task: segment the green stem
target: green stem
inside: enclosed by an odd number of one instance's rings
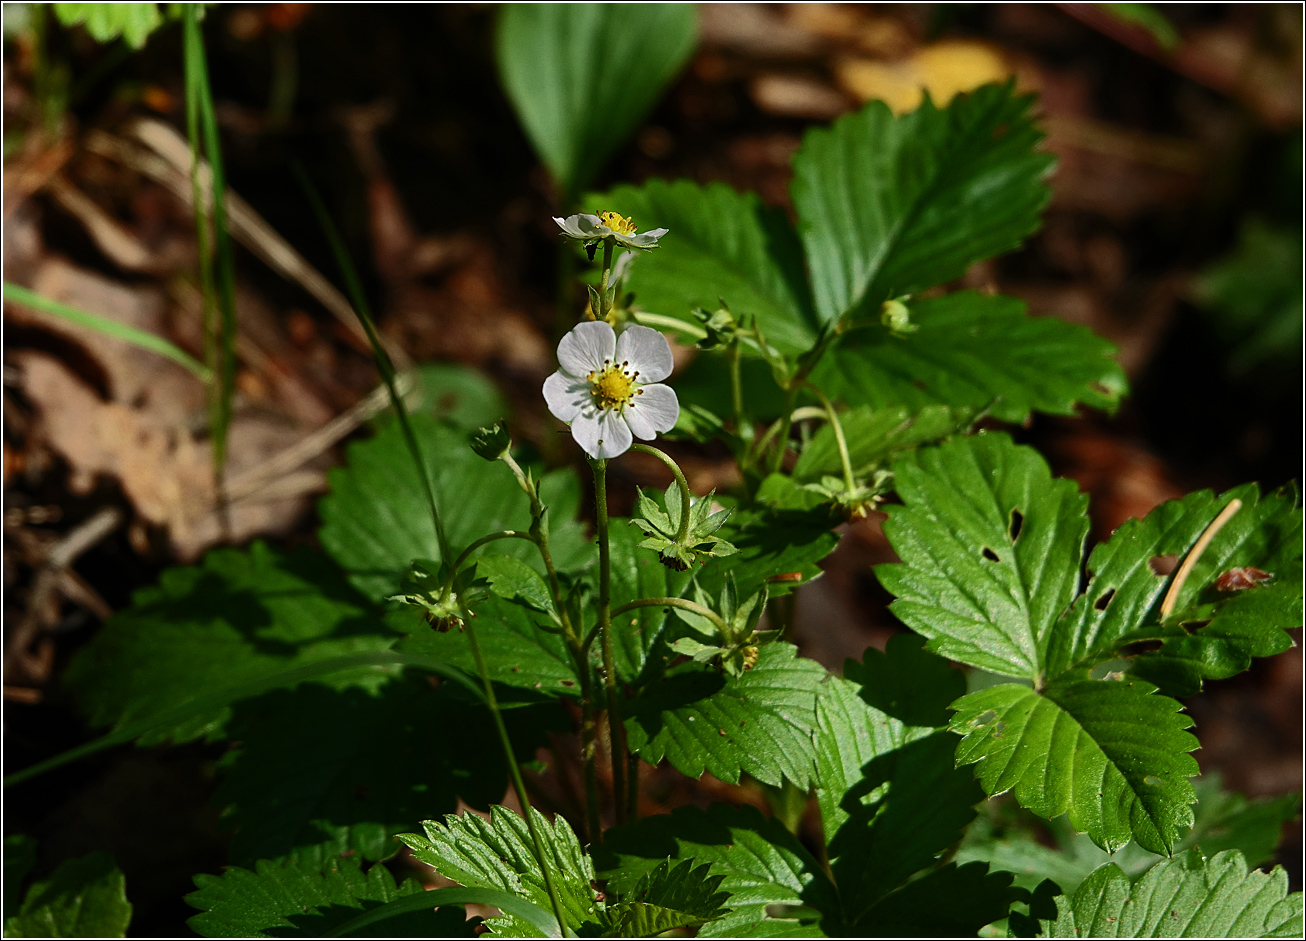
[[[678,464],[667,454],[656,448],[636,442],[631,445],[632,449],[652,455],[661,461],[672,470],[680,491],[682,504],[682,510],[677,535],[677,543],[682,545],[687,541],[690,521],[690,511],[692,496],[687,480]]]
[[[525,532],[504,530],[481,537],[473,542],[462,551],[448,571],[441,598],[447,599],[452,588],[456,575],[468,558],[474,551],[487,544],[497,540],[509,538],[517,538],[535,542],[534,537],[530,534]]]
[[[490,708],[508,765],[511,779],[524,814],[554,913],[564,934],[568,933],[561,904],[552,878],[552,867],[548,864],[543,842],[539,832],[530,801],[501,712],[499,708],[487,667],[476,633],[471,612],[464,609],[465,634],[471,647],[478,671],[483,683],[486,702]]]
[[[727,353],[731,383],[732,404],[735,427],[735,434],[744,435],[745,419],[742,390],[741,367],[741,353],[738,338],[730,344]]]
[[[751,448],[746,458],[750,466],[754,460],[760,459],[782,426],[782,419],[776,419]],[[790,416],[790,422],[793,423],[815,418],[823,419],[827,416],[823,408],[805,406],[793,410]]]
[[[797,387],[793,385],[785,391],[785,400],[784,411],[780,421],[775,452],[772,462],[771,473],[778,473],[782,471],[784,457],[788,449],[788,440],[791,426]]]
[[[816,395],[821,402],[833,431],[835,437],[844,475],[846,492],[850,494],[856,489],[856,485],[845,436],[837,413],[831,401],[821,390],[811,383],[807,383],[807,387]]]
[[[624,730],[620,715],[611,624],[611,588],[609,526],[606,493],[606,459],[591,460],[594,472],[596,508],[596,523],[599,542],[600,572],[598,633],[600,639],[608,716],[616,823],[624,823],[625,763],[626,752]]]
[[[628,611],[644,607],[658,607],[677,608],[695,613],[708,619],[722,632],[723,638],[729,640],[731,636],[729,627],[723,619],[715,612],[701,605],[686,599],[669,597],[654,597],[641,599],[624,604],[611,611],[612,617],[616,617]]]
[[[632,314],[634,320],[639,324],[652,327],[676,330],[697,340],[705,339],[707,335],[706,331],[698,326],[674,317],[635,310]]]

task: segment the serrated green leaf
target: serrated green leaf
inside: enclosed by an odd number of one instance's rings
[[[741,676],[729,677],[696,663],[684,664],[670,670],[629,703],[625,721],[629,747],[652,765],[666,758],[678,771],[696,779],[706,771],[727,782],[737,782],[742,772],[774,786],[786,778],[804,789],[812,782],[814,754],[812,735],[816,720],[816,695],[827,673],[818,663],[798,656],[791,644],[776,642],[762,646],[755,666]]]
[[[318,504],[323,523],[318,536],[324,548],[350,575],[350,581],[369,597],[378,600],[397,593],[414,559],[441,561],[425,493],[397,423],[384,420],[374,438],[349,445],[346,466],[329,471],[331,493]],[[529,500],[505,467],[488,467],[471,449],[464,434],[427,417],[414,415],[411,422],[427,467],[448,538],[455,550],[482,536],[501,530],[527,530],[530,524]],[[580,486],[571,472],[554,472],[539,481],[541,496],[550,508],[548,516],[552,554],[558,569],[566,569],[587,559],[590,549],[575,518]],[[537,550],[525,540],[500,540],[493,554],[513,556],[542,569]]]
[[[121,727],[204,696],[289,669],[352,654],[387,651],[397,639],[363,598],[345,584],[340,570],[322,555],[304,549],[285,555],[256,542],[247,552],[220,548],[209,553],[199,565],[165,570],[158,585],[137,591],[129,608],[113,615],[102,630],[74,658],[63,680],[91,724]],[[231,709],[222,708],[142,737],[142,742],[182,741],[219,735]],[[399,669],[366,667],[335,674],[331,685],[376,689]]]
[[[28,891],[19,910],[5,920],[5,937],[51,938],[70,937],[124,937],[132,915],[132,906],[125,896],[125,878],[108,853],[96,852],[83,857],[64,861],[48,879],[36,881]]]
[[[3,875],[3,908],[11,913],[18,909],[21,903],[21,889],[36,860],[37,841],[32,837],[20,834],[12,834],[4,838]]]
[[[511,4],[502,8],[496,36],[496,55],[501,81],[530,139],[568,202],[589,183],[611,154],[641,122],[692,52],[695,41],[695,11],[690,4],[662,4],[620,9],[599,4]]]
[[[1301,346],[1303,325],[1302,272],[1302,236],[1300,230],[1273,227],[1258,219],[1245,220],[1237,246],[1232,254],[1205,271],[1195,284],[1195,296],[1220,341],[1228,345],[1228,369],[1232,374],[1245,376],[1258,366],[1281,367],[1292,362]]]
[[[1301,937],[1303,900],[1301,892],[1289,894],[1287,874],[1278,866],[1272,873],[1248,872],[1244,859],[1232,850],[1204,860],[1196,850],[1158,863],[1134,884],[1119,867],[1111,864],[1099,868],[1076,890],[1073,902],[1063,896],[1057,898],[1059,913],[1055,923],[1043,923],[1045,935],[1053,937],[1158,937],[1228,938]]]
[[[615,518],[610,521],[609,534],[611,577],[611,600],[613,608],[638,599],[656,597],[681,597],[689,584],[693,573],[673,571],[661,563],[655,553],[638,548],[642,533],[627,520]],[[635,682],[649,670],[661,669],[665,664],[666,646],[672,638],[668,632],[669,615],[663,608],[641,607],[621,614],[613,620],[614,657],[618,674],[625,682]]]
[[[896,118],[883,102],[875,101],[829,126],[809,131],[794,161],[792,191],[820,318],[829,322],[862,305],[877,305],[887,298],[919,291],[961,276],[968,264],[1014,248],[1039,226],[1039,213],[1051,195],[1044,180],[1055,163],[1051,155],[1033,150],[1043,135],[1029,119],[1033,96],[1014,96],[1011,84],[984,86],[939,110],[928,98],[915,112]]]
[[[608,884],[619,892],[629,890],[642,875],[670,857],[711,864],[711,875],[724,877],[719,888],[730,893],[729,914],[700,928],[700,937],[822,937],[818,926],[767,913],[769,907],[779,914],[787,906],[806,906],[824,913],[838,913],[838,894],[815,859],[777,820],[764,818],[754,807],[716,804],[706,809],[684,807],[608,831],[598,859]]]
[[[574,698],[580,695],[579,677],[562,636],[541,630],[536,624],[538,617],[520,606],[492,596],[477,605],[475,626],[490,677],[494,682],[522,690],[540,690],[543,697],[563,696]],[[437,632],[419,616],[408,610],[390,615],[390,623],[408,634],[399,642],[398,650],[404,653],[441,660],[474,675],[478,669],[467,638],[461,631]]]
[[[840,891],[844,921],[849,925],[862,924],[866,913],[913,874],[926,867],[959,840],[983,794],[968,771],[954,766],[957,737],[939,728],[947,721],[946,705],[964,690],[964,677],[942,659],[922,651],[920,637],[904,634],[893,637],[885,654],[868,648],[864,664],[848,661],[844,679],[830,677],[817,700],[816,789],[832,872]]]
[[[984,863],[972,863],[962,866],[950,863],[910,882],[884,897],[864,914],[847,932],[848,937],[974,937],[981,927],[1006,917],[1013,902],[1026,900],[1025,891],[1012,887],[1012,874],[998,871],[990,872]]]
[[[550,621],[550,615],[556,616],[557,612],[550,590],[542,575],[514,556],[487,555],[474,559],[477,577],[488,581],[490,591],[504,600],[517,605],[534,614],[545,615],[541,620]]]
[[[1021,423],[1034,411],[1072,416],[1080,404],[1113,412],[1128,387],[1123,371],[1114,359],[1115,347],[1088,329],[1050,317],[1029,317],[1024,303],[1011,297],[962,291],[910,304],[912,320],[920,329],[906,337],[895,337],[877,325],[851,331],[813,372],[813,381],[830,396],[851,405],[904,406],[916,411],[930,405],[985,410],[1002,421]]]
[[[903,563],[878,566],[875,571],[881,583],[898,598],[890,608],[905,623],[929,639],[931,651],[1002,675],[1040,677],[1054,628],[1077,594],[1083,545],[1088,530],[1087,499],[1070,480],[1053,480],[1044,460],[1034,450],[1016,446],[1003,434],[982,434],[902,456],[894,465],[897,489],[905,505],[890,508],[884,531]]]
[[[733,574],[739,596],[746,599],[766,585],[772,598],[787,594],[800,585],[822,575],[822,570],[817,563],[833,552],[839,541],[839,535],[831,531],[832,525],[827,513],[780,511],[757,507],[736,509],[718,534],[739,549],[736,554],[714,561],[699,572],[698,581],[709,595],[719,595],[728,572]]]
[[[157,3],[53,3],[54,11],[61,24],[69,27],[84,24],[89,34],[98,42],[105,43],[121,37],[133,49],[139,49],[143,47],[150,34],[164,23]]]
[[[374,864],[364,873],[357,857],[342,858],[319,848],[287,859],[258,861],[253,870],[233,866],[220,876],[201,874],[194,878],[198,890],[186,896],[186,901],[202,913],[191,917],[187,924],[204,937],[326,937],[362,913],[401,898],[423,893],[423,887],[413,878],[399,886],[384,865]],[[474,937],[474,922],[465,921],[465,911],[455,906],[434,911],[434,898],[428,909],[388,920],[383,924],[387,937]]]
[[[854,475],[863,478],[871,469],[884,463],[895,453],[942,439],[968,426],[975,415],[968,410],[933,404],[914,412],[905,406],[878,408],[860,406],[841,414],[839,418]],[[825,423],[804,448],[792,472],[795,480],[816,480],[825,475],[838,475],[843,471],[833,426]]]
[[[1199,771],[1195,760],[1187,753],[1199,746],[1196,738],[1184,730],[1193,724],[1177,701],[1156,694],[1152,685],[1134,678],[1094,680],[1066,676],[1050,684],[1041,693],[1015,684],[1002,684],[972,693],[955,702],[951,729],[965,737],[957,750],[958,765],[978,763],[976,773],[987,794],[1012,790],[1022,805],[1048,819],[1067,812],[1072,825],[1110,853],[1124,846],[1133,838],[1150,851],[1168,855],[1177,841],[1181,828],[1193,825],[1192,802],[1197,798],[1188,779]]]
[[[818,334],[805,271],[801,244],[782,210],[764,207],[755,193],[740,193],[719,182],[702,187],[684,179],[672,182],[651,180],[639,187],[620,186],[590,201],[634,218],[643,226],[666,227],[671,231],[659,241],[658,251],[636,258],[626,281],[638,308],[695,323],[690,313],[694,308],[716,309],[722,297],[738,317],[753,317],[768,341],[786,353],[795,354],[808,350]]]
[[[673,865],[670,860],[665,860],[652,870],[641,875],[632,889],[622,894],[621,900],[607,906],[603,913],[603,920],[607,926],[606,935],[621,937],[651,937],[673,929],[701,925],[723,915],[730,893],[717,891],[725,876],[709,874],[710,867],[685,860]]]
[[[432,689],[423,677],[408,677],[393,682],[373,696],[360,689],[335,690],[312,683],[238,704],[229,732],[238,743],[218,763],[222,778],[214,799],[224,810],[224,822],[237,828],[228,853],[233,861],[244,866],[259,858],[275,858],[320,844],[332,852],[373,860],[388,858],[401,848],[392,836],[411,827],[414,820],[454,811],[460,801],[482,809],[501,798],[509,782],[500,749],[486,750],[482,745],[496,736],[488,711],[455,688]],[[548,743],[545,727],[561,728],[565,720],[551,703],[536,707],[505,709],[505,717],[520,761],[532,760],[536,748]]]
[[[434,867],[442,875],[464,886],[498,889],[528,900],[548,911],[553,911],[525,819],[502,807],[492,807],[490,821],[474,814],[448,815],[441,821],[423,821],[424,835],[410,833],[399,836],[418,859]],[[599,910],[593,883],[594,865],[561,815],[552,822],[532,809],[563,914],[572,930],[599,921]],[[538,929],[517,915],[506,914],[489,922],[496,933],[517,937],[541,936]]]

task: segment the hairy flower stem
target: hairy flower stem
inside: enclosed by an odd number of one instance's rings
[[[731,382],[732,404],[735,434],[746,440],[751,439],[753,430],[746,418],[743,400],[741,369],[741,354],[739,341],[737,339],[729,345],[727,352],[727,359]]]
[[[775,453],[772,459],[771,473],[780,473],[783,469],[783,461],[788,449],[792,417],[797,390],[797,386],[792,386],[785,391],[785,404],[778,431]]]
[[[471,647],[484,688],[486,700],[494,719],[495,724],[508,765],[511,779],[523,811],[555,916],[564,935],[569,933],[545,851],[543,841],[538,831],[531,804],[494,691],[470,611],[464,610],[465,634]]]
[[[845,436],[837,412],[828,397],[818,388],[814,384],[808,383],[807,387],[817,396],[826,412],[828,421],[833,431],[842,466],[845,482],[845,489],[850,495],[856,489],[856,485]]]
[[[609,527],[606,493],[606,459],[591,460],[594,474],[596,509],[596,521],[599,544],[600,572],[599,605],[599,632],[608,715],[616,823],[623,823],[625,819],[625,780],[626,748],[624,730],[620,715],[611,626],[611,587]]]
[[[714,611],[687,599],[668,597],[654,597],[641,599],[624,604],[612,611],[612,616],[615,617],[628,611],[644,607],[652,607],[677,608],[695,613],[711,621],[722,633],[723,637],[731,639],[732,635],[726,622]]]
[[[600,310],[596,312],[596,319],[600,321],[606,321],[611,309],[611,303],[608,297],[608,289],[612,265],[612,257],[615,240],[610,237],[603,240],[603,265],[599,290]]]
[[[678,526],[677,543],[683,545],[688,537],[690,521],[690,510],[692,495],[688,484],[683,472],[677,463],[666,453],[654,447],[638,443],[633,443],[631,449],[646,453],[657,458],[670,468],[674,475],[681,494],[682,508],[681,516]]]

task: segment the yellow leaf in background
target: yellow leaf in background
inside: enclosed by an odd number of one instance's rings
[[[927,90],[936,105],[943,107],[957,94],[970,91],[986,83],[1005,80],[1015,72],[1002,55],[986,44],[964,40],[950,40],[922,47],[907,58],[892,62],[885,62],[868,59],[848,59],[836,65],[836,76],[846,91],[863,101],[882,99],[898,115],[918,108]]]

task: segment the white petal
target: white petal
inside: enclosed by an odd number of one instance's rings
[[[623,414],[633,434],[644,440],[652,440],[657,433],[671,430],[677,421],[679,413],[678,401],[675,392],[668,386],[661,384],[642,385],[635,397],[626,407]]]
[[[619,241],[627,245],[638,248],[647,249],[657,247],[658,240],[670,230],[664,228],[660,228],[629,236],[619,237]]]
[[[561,227],[566,235],[578,239],[584,239],[598,237],[606,233],[606,226],[602,225],[598,217],[594,215],[581,213],[570,216],[565,219],[558,217],[553,217],[554,221]]]
[[[639,372],[639,381],[645,383],[657,383],[670,376],[673,366],[673,358],[667,339],[658,331],[652,328],[633,324],[625,329],[615,343],[615,360],[619,363],[629,363],[629,368]]]
[[[558,346],[557,355],[562,371],[574,377],[583,378],[593,371],[602,369],[605,361],[611,361],[614,356],[616,343],[615,334],[611,326],[601,320],[579,324],[563,337]]]
[[[544,382],[543,394],[550,411],[555,417],[564,422],[572,422],[583,407],[591,401],[589,382],[569,376],[558,370]]]
[[[631,429],[616,411],[604,410],[596,412],[583,411],[573,422],[571,428],[573,437],[591,458],[614,458],[626,452],[632,443]]]

